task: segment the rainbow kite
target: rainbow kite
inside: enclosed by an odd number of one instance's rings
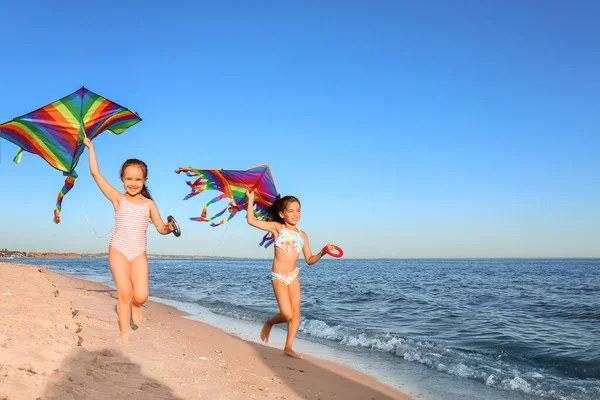
[[[73,187],[77,174],[74,170],[84,149],[83,140],[86,136],[91,140],[107,129],[112,134],[120,134],[130,127],[142,120],[138,115],[82,87],[74,93],[32,112],[0,125],[0,137],[12,142],[20,148],[14,160],[18,164],[24,151],[39,155],[53,167],[63,172],[66,177],[65,184],[58,195],[54,217],[55,224],[60,222],[60,214],[63,197]]]
[[[268,220],[270,207],[277,198],[278,194],[269,165],[262,165],[246,170],[203,170],[188,168],[179,168],[176,173],[184,172],[189,177],[198,177],[195,181],[186,181],[192,192],[183,199],[186,200],[208,190],[215,190],[223,193],[205,204],[200,217],[194,217],[189,219],[200,222],[208,222],[214,227],[222,225],[230,220],[241,210],[247,209],[247,201],[246,192],[249,188],[255,192],[254,213],[258,220]],[[207,219],[208,208],[210,205],[224,199],[230,199],[227,207]],[[268,233],[261,244],[269,245]],[[218,222],[212,222],[228,212],[228,215]]]

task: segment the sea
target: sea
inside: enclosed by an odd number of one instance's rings
[[[527,399],[600,400],[600,259],[342,259],[326,259],[312,266],[301,264],[302,316],[295,350],[347,365],[370,375],[418,399],[491,399]],[[149,259],[151,299],[174,306],[188,313],[190,318],[205,322],[248,340],[260,341],[258,335],[265,320],[278,310],[269,276],[272,261],[268,259],[240,259],[207,258],[203,259]],[[114,286],[106,259],[20,259],[12,261],[43,266],[56,272]],[[283,347],[285,326],[273,330],[271,346]]]

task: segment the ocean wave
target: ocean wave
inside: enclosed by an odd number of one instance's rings
[[[478,380],[491,387],[534,395],[552,399],[573,400],[585,398],[594,399],[596,394],[600,397],[600,382],[596,380],[558,378],[548,370],[518,362],[512,362],[510,355],[505,352],[486,352],[466,351],[441,345],[432,341],[406,338],[396,334],[360,332],[354,329],[340,325],[331,326],[320,320],[303,319],[298,330],[305,335],[315,338],[329,340],[343,346],[364,348],[374,351],[384,352],[401,358],[406,361],[419,363],[432,369],[462,378]]]

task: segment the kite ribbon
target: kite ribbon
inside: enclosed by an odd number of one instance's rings
[[[193,217],[189,219],[191,220],[199,222],[209,222],[212,227],[220,226],[232,219],[246,204],[242,204],[236,205],[234,201],[232,201],[222,210],[211,217],[210,218],[206,218],[209,206],[225,198],[230,196],[226,194],[222,194],[207,202],[203,209],[200,217]],[[219,222],[211,222],[220,217],[227,212],[231,214]],[[195,196],[198,193],[193,193],[187,197]]]
[[[13,160],[16,164],[19,164],[22,158],[23,149],[21,148],[19,148],[19,150]]]
[[[54,221],[56,224],[60,223],[60,214],[62,203],[64,196],[74,187],[75,180],[78,176],[76,172],[72,171],[73,172],[63,172],[63,175],[66,176],[65,183],[63,187],[59,193],[57,199],[56,208],[54,214]]]
[[[275,239],[275,236],[270,232],[268,232],[263,238],[259,245],[264,247],[267,248],[274,243]]]

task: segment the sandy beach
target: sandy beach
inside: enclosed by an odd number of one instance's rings
[[[42,268],[20,264],[0,263],[0,319],[0,399],[315,399],[405,399],[409,397],[357,371],[326,361],[310,357],[298,361],[286,356],[278,349],[243,340],[204,323],[183,318],[184,313],[166,305],[150,302],[144,306],[144,322],[132,335],[130,345],[118,345],[113,342],[118,335],[117,317],[115,312],[116,292],[107,286],[54,273]]]

